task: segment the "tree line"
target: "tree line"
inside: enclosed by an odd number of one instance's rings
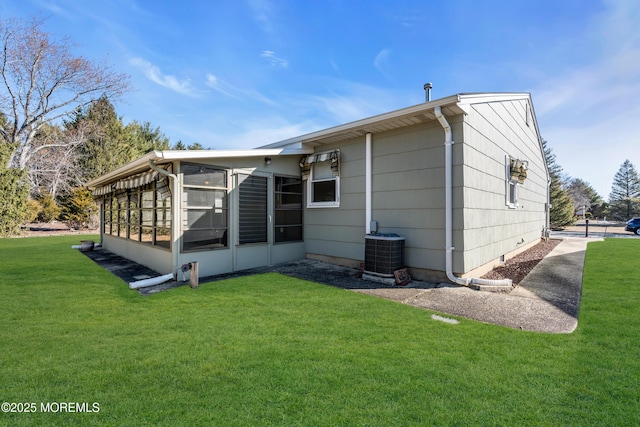
[[[203,149],[197,142],[186,147],[180,140],[171,148],[169,140],[160,130],[149,123],[136,121],[126,124],[117,114],[112,102],[119,99],[130,90],[129,76],[116,71],[108,63],[91,61],[72,53],[73,43],[67,38],[55,38],[41,29],[44,21],[32,18],[28,20],[0,20],[0,185],[0,235],[15,233],[21,224],[35,220],[46,221],[61,219],[78,226],[86,225],[96,208],[90,193],[84,188],[83,184],[153,150],[176,149]]]
[[[552,228],[561,228],[574,224],[579,217],[599,219],[613,221],[624,221],[640,215],[640,177],[634,165],[628,159],[623,162],[614,177],[611,191],[607,203],[589,183],[579,178],[573,178],[564,174],[562,168],[556,161],[555,155],[547,142],[543,140],[543,148],[548,167],[551,180],[550,187],[550,224]]]

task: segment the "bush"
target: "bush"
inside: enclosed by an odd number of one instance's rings
[[[99,209],[93,198],[92,194],[88,189],[79,187],[74,189],[72,193],[61,201],[62,211],[60,215],[61,220],[65,221],[69,227],[78,229],[95,228],[98,222],[98,215]]]
[[[41,208],[37,216],[36,220],[40,222],[50,222],[58,219],[61,212],[61,208],[57,204],[55,200],[51,194],[47,194],[38,201],[41,207]]]
[[[35,221],[42,208],[41,204],[36,200],[30,198],[27,202],[27,208],[25,218],[25,223],[29,223]]]

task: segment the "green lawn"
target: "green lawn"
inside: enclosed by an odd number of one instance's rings
[[[574,334],[556,335],[524,332],[463,319],[456,325],[431,320],[432,312],[365,295],[272,274],[202,284],[197,290],[183,287],[144,298],[70,246],[79,242],[79,236],[0,240],[0,402],[36,403],[37,413],[0,413],[0,425],[185,425],[247,426],[324,425],[475,425],[640,426],[640,240],[615,239],[589,244],[579,325]],[[99,413],[41,413],[41,404],[62,402],[98,403]]]

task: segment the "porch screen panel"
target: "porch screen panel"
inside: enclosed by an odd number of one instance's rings
[[[303,237],[302,228],[303,228],[302,211],[303,198],[302,191],[302,182],[301,178],[275,176],[274,207],[275,214],[274,229],[274,241],[277,243],[285,242],[302,241]]]
[[[266,177],[250,175],[238,174],[239,188],[239,243],[242,244],[267,242],[268,238],[267,209],[267,197],[268,181]]]
[[[182,220],[182,231],[183,235],[182,246],[183,251],[210,250],[228,247],[228,203],[227,174],[225,170],[206,165],[194,164],[182,164],[182,170],[184,179],[182,198],[183,207]]]

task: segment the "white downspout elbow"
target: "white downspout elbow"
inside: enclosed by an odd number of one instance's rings
[[[149,166],[155,171],[169,178],[172,184],[172,201],[171,205],[172,215],[172,240],[171,247],[173,262],[172,271],[175,279],[177,278],[179,262],[179,244],[180,236],[179,225],[180,223],[178,214],[179,212],[179,203],[180,185],[178,176],[159,167],[150,158],[149,162]]]
[[[453,219],[452,196],[453,192],[452,177],[453,162],[452,157],[452,149],[453,141],[451,128],[448,122],[442,113],[440,105],[434,108],[434,113],[445,133],[445,139],[444,143],[445,147],[445,250],[446,274],[448,279],[452,282],[460,285],[467,286],[472,284],[496,286],[511,286],[512,282],[510,279],[500,280],[489,280],[477,278],[463,278],[456,276],[453,272],[453,234]]]

